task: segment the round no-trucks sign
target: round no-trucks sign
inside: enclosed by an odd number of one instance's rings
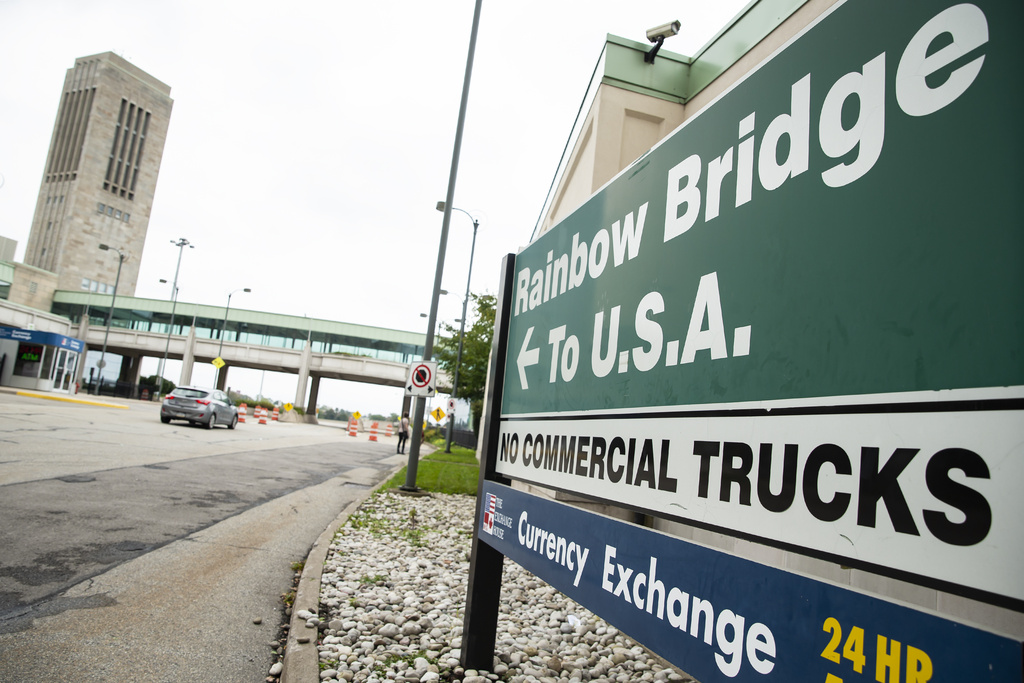
[[[436,377],[437,363],[433,361],[418,361],[410,364],[405,394],[408,396],[433,396],[436,392]]]

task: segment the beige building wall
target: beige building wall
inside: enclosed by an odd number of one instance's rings
[[[831,7],[837,0],[808,0],[706,86],[682,104],[604,84],[600,85],[570,157],[536,237],[555,227],[607,183],[684,122],[698,113]],[[658,530],[765,564],[823,579],[935,611],[952,618],[973,623],[1018,637],[1024,637],[1024,614],[910,583],[676,522],[646,518],[645,522]],[[544,495],[619,519],[633,520],[638,516],[627,510],[594,503],[573,495],[551,491],[517,481],[515,487],[537,495]],[[722,37],[729,40],[728,31]]]
[[[8,300],[0,300],[0,325],[11,327],[55,333],[78,338],[76,329],[67,318],[51,314],[32,307],[28,307]]]
[[[554,199],[538,233],[542,234],[572,213],[592,195],[681,124],[684,118],[684,105],[655,97],[603,84],[598,90],[566,169],[556,188]]]
[[[54,293],[58,288],[58,276],[54,273],[20,263],[12,263],[14,270],[14,276],[10,288],[8,300],[12,303],[42,311],[49,312],[52,304]]]
[[[128,256],[122,268],[119,293],[134,294],[173,102],[169,87],[113,53],[108,52],[77,59],[74,67],[67,72],[25,255],[25,263],[57,274],[59,290],[112,292],[118,265],[117,251],[99,251],[100,243],[121,249]]]
[[[15,254],[17,245],[17,241],[6,237],[0,236],[0,261],[13,261]]]

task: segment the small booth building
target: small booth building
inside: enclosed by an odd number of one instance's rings
[[[7,327],[0,327],[0,385],[32,390],[68,393],[74,393],[76,372],[80,358],[86,348],[82,340],[55,333]]]

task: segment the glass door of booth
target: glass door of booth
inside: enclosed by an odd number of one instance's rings
[[[71,386],[74,380],[78,357],[78,353],[65,349],[57,349],[56,355],[51,369],[50,378],[53,383],[53,390],[70,393]]]

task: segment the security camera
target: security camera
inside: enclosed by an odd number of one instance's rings
[[[677,20],[649,29],[646,33],[647,39],[652,43],[656,43],[679,33],[682,24]]]

